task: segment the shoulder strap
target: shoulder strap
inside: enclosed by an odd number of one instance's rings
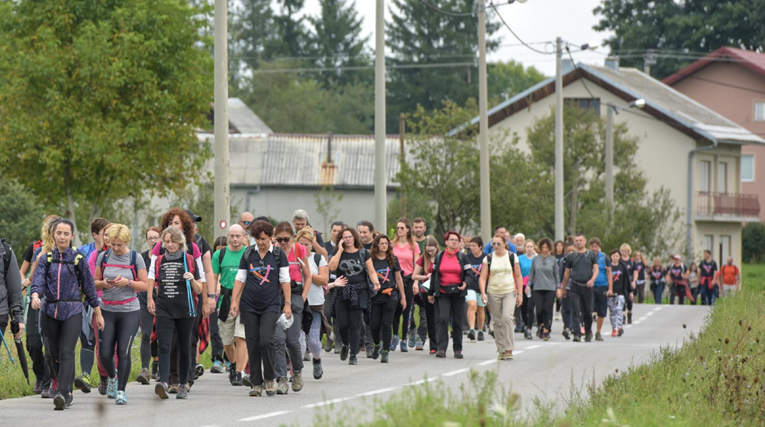
[[[317,267],[318,268],[320,264],[321,260],[321,254],[315,253],[314,253],[314,260]]]
[[[160,279],[160,265],[164,257],[163,255],[159,255],[155,261],[155,287],[158,286]]]
[[[109,249],[104,252],[104,253],[101,259],[101,261],[98,265],[98,267],[102,269],[102,274],[103,272],[103,266],[104,264],[108,264],[108,260],[113,250]],[[98,254],[95,256],[98,257]]]
[[[227,247],[223,247],[219,252],[218,263],[219,267],[219,271],[222,265],[223,260],[224,260],[227,249]]]
[[[1,273],[4,275],[9,271],[11,259],[11,253],[12,249],[10,245],[4,239],[0,239],[0,244],[2,244],[4,250],[3,259],[3,269]]]
[[[79,264],[80,262],[84,257],[85,256],[78,252],[75,256],[74,263],[74,268],[76,277],[82,293],[84,293],[84,283],[82,275]]]
[[[277,272],[280,269],[281,265],[281,251],[279,247],[278,246],[274,246],[273,250],[273,254],[275,258]]]
[[[487,264],[488,270],[490,273],[491,267],[491,265],[493,257],[493,252],[488,254],[487,255]]]

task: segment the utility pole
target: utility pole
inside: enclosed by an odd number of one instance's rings
[[[376,41],[375,64],[375,170],[374,174],[375,192],[375,223],[377,228],[383,231],[387,229],[387,203],[386,198],[387,194],[386,135],[386,105],[385,58],[385,41],[384,0],[377,0],[376,7],[376,28],[375,33]]]
[[[399,171],[403,168],[406,160],[405,155],[405,135],[406,117],[404,113],[400,113],[399,120]],[[400,193],[400,217],[406,217],[406,192],[403,183],[400,183],[399,187]]]
[[[229,147],[228,90],[227,19],[228,14],[227,5],[227,0],[215,0],[214,9],[214,223],[214,237],[225,236],[230,220],[230,194]]]
[[[555,92],[556,99],[555,114],[555,221],[555,240],[564,240],[564,163],[563,158],[564,154],[563,145],[563,93],[562,70],[562,40],[559,36],[556,40],[556,69]]]
[[[614,173],[613,169],[614,157],[614,137],[613,132],[614,106],[607,104],[606,138],[605,147],[605,155],[606,159],[605,172],[605,194],[609,217],[609,224],[613,225],[614,205]]]
[[[479,111],[480,115],[479,126],[480,166],[480,221],[481,235],[483,242],[490,242],[492,237],[490,191],[490,168],[488,112],[488,100],[486,54],[486,21],[485,0],[479,0],[478,28],[479,54],[478,72],[479,76]]]

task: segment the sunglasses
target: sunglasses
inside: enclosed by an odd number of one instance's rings
[[[275,241],[279,243],[286,243],[290,241],[292,239],[289,237],[283,238],[279,237],[281,238],[275,238]]]
[[[242,224],[246,226],[249,226],[251,223],[251,221],[242,221]]]
[[[397,227],[398,230],[404,230],[407,228],[405,227]]]

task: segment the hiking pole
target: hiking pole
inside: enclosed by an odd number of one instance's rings
[[[14,359],[11,353],[3,334],[0,334],[0,338],[2,341],[4,345],[10,359],[11,363],[15,363]]]

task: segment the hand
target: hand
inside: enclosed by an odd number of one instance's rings
[[[25,327],[24,323],[19,323],[18,326],[19,326],[19,330],[18,333],[14,334],[14,338],[19,339],[21,338],[25,329]]]
[[[35,294],[31,296],[33,297],[32,298],[31,305],[33,309],[38,310],[39,310],[41,305],[41,301],[39,297]]]
[[[629,296],[630,301],[632,301],[634,298],[634,294],[632,293],[630,293]]]
[[[375,293],[379,291],[380,287],[380,283],[376,281],[373,284],[373,290]]]
[[[528,297],[530,298],[532,293],[531,288],[530,286],[526,286],[524,290],[526,295],[526,297]]]
[[[96,318],[96,323],[98,330],[103,331],[105,328],[105,322],[103,317],[100,313]]]
[[[405,310],[406,308],[407,307],[405,298],[402,298],[400,301],[400,303],[402,310]]]
[[[594,282],[591,278],[586,284],[586,285],[588,288],[592,288],[594,286]]]
[[[183,276],[184,279],[186,280],[193,281],[194,279],[194,275],[192,273],[188,272],[186,272]]]
[[[347,285],[348,281],[346,277],[345,276],[341,276],[334,281],[336,282],[333,282],[331,287],[333,288],[336,287],[343,287]]]
[[[233,301],[231,302],[230,311],[230,316],[235,317],[239,316],[239,311],[238,302]]]
[[[155,316],[155,303],[153,299],[147,301],[147,309],[149,313],[153,316]]]
[[[483,304],[486,305],[488,301],[487,295],[486,294],[482,294],[481,297]]]
[[[427,280],[431,280],[432,273],[429,273],[426,275],[427,279]]]
[[[415,295],[419,294],[419,286],[415,283],[413,286],[413,294]]]
[[[344,242],[341,240],[338,246],[337,245],[336,255],[340,254],[344,252]]]
[[[560,298],[566,298],[567,294],[567,292],[565,288],[560,288],[559,287],[558,292],[560,292]]]
[[[217,307],[216,299],[214,298],[210,298],[208,295],[208,304],[207,304],[210,311],[211,312],[215,312]]]
[[[428,300],[430,304],[434,304],[435,299],[434,296],[428,296]]]
[[[463,282],[461,286],[458,287],[458,290],[462,291],[466,289],[467,286],[465,282]]]
[[[22,280],[22,283],[23,287],[27,287],[31,284],[31,280],[28,278],[26,278]]]
[[[636,282],[633,281],[631,285],[632,289],[636,289]]]
[[[283,312],[284,313],[286,318],[289,319],[293,316],[292,315],[291,304],[285,304],[285,306]]]
[[[520,307],[523,303],[523,294],[518,294],[516,299],[516,303],[517,307]]]
[[[114,284],[117,287],[125,287],[129,285],[130,281],[130,280],[125,278],[121,276],[119,276],[115,279]]]
[[[609,297],[613,297],[614,295],[612,291],[613,290],[608,290],[607,292],[607,296]]]

